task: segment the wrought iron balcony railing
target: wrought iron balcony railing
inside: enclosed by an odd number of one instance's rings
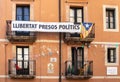
[[[35,69],[36,65],[36,64],[35,60],[23,60],[25,61],[20,60],[16,60],[10,59],[9,62],[8,66],[9,64],[8,68],[9,66],[8,70],[9,76],[12,78],[30,78],[28,79],[33,78],[34,78],[36,73],[36,67]]]
[[[86,27],[85,26],[81,25],[81,30],[80,33],[64,33],[64,41],[66,44],[81,44],[81,43],[89,43],[92,42],[94,39],[95,38],[95,24],[94,23],[91,23],[92,24],[91,27],[89,29],[86,29]],[[87,24],[87,23],[86,23]],[[88,24],[89,24],[89,23]],[[86,26],[87,26],[87,25]]]
[[[66,61],[65,64],[65,77],[68,79],[88,79],[92,77],[93,75],[93,61],[80,61],[74,62],[70,61]]]
[[[6,33],[7,39],[12,43],[27,43],[25,42],[30,43],[36,42],[35,41],[37,37],[36,38],[36,33],[34,32],[28,32],[27,30],[27,32],[13,31],[11,29],[11,23],[12,21],[11,20],[7,20],[6,22],[7,26]]]

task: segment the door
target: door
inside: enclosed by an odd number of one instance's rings
[[[72,47],[72,69],[73,67],[72,71],[73,69],[73,74],[77,75],[81,72],[79,70],[84,67],[84,48],[82,47]]]
[[[16,69],[16,73],[19,75],[28,75],[29,73],[29,47],[27,46],[17,46],[16,49],[16,66],[17,64]]]

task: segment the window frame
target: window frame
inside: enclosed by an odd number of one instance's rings
[[[116,29],[115,22],[116,22],[115,19],[115,10],[113,9],[108,9],[107,7],[106,11],[106,15],[108,12],[108,16],[106,16],[106,25],[108,24],[108,28],[107,25],[106,28],[109,29]],[[113,28],[111,24],[111,22],[113,24]],[[112,16],[109,15],[112,14]],[[111,20],[112,18],[112,22]],[[107,17],[108,17],[109,18],[107,18]],[[108,22],[107,20],[108,19]]]
[[[24,17],[27,16],[29,17],[29,20],[26,21],[30,21],[30,9],[30,5],[16,5],[16,17],[15,17],[17,21],[17,16],[20,16],[18,15],[17,14],[17,7],[20,7],[22,10],[22,16],[21,14],[22,18],[21,21],[25,21]],[[29,15],[25,15],[24,9],[26,8],[29,9],[28,14],[29,12]],[[18,21],[19,21],[19,20],[18,19]]]
[[[16,4],[16,15],[15,19],[18,21],[30,21],[30,5],[28,4],[24,5],[26,4],[22,5]],[[17,36],[30,36],[30,32],[28,31],[23,32],[25,31],[16,31],[15,34]],[[21,15],[17,15],[17,10],[18,8],[21,9]],[[28,15],[25,15],[25,8],[29,9],[28,10]],[[16,16],[21,16],[21,19],[20,20],[16,18],[18,17]],[[28,20],[25,19],[25,16],[28,16]]]
[[[107,62],[110,63],[116,63],[116,48],[107,48]]]
[[[106,44],[105,49],[105,65],[110,66],[108,65],[112,66],[110,65],[114,66],[115,65],[119,65],[119,46],[113,45],[112,45],[107,46]],[[116,57],[116,61],[114,62],[108,62],[108,56],[109,52],[108,54],[108,49],[115,49],[116,53],[115,52]]]
[[[17,75],[26,75],[27,74],[27,75],[30,75],[30,71],[29,70],[30,70],[30,67],[29,67],[30,64],[29,63],[30,60],[29,60],[29,46],[16,46],[16,63],[21,69],[20,70],[16,70],[16,73]],[[25,51],[26,51],[25,48],[27,48],[28,50],[27,50],[27,55]],[[19,49],[21,50],[21,53],[20,53]],[[28,59],[25,58],[27,57]],[[24,72],[25,70],[26,72]],[[21,58],[20,57],[21,56]],[[23,58],[21,59],[21,58]]]
[[[30,7],[30,20],[34,20],[34,4],[32,3],[25,2],[23,3],[19,2],[16,2],[12,3],[12,20],[16,20],[16,5],[29,5]]]
[[[118,6],[114,5],[116,6],[112,5],[103,5],[103,25],[104,31],[115,32],[119,32],[119,22],[118,17],[119,19],[118,14]],[[116,29],[110,29],[106,27],[106,11],[107,9],[111,9],[114,10],[115,14],[114,17],[115,15],[115,27],[114,28]]]
[[[82,22],[84,22],[84,11],[83,7],[70,7],[70,11],[71,9],[74,10],[74,22],[72,23],[78,23],[76,24],[82,23],[77,21],[78,18],[82,18]],[[80,9],[82,12],[81,16],[83,17],[78,17],[77,11]],[[71,16],[69,15],[69,21],[72,22],[70,20]],[[70,14],[72,13],[68,13]]]

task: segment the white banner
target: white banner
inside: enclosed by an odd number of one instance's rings
[[[70,23],[66,22],[39,22],[25,21],[12,21],[11,28],[12,26],[12,31],[27,31],[42,32],[67,32],[74,33],[75,32],[80,33],[81,29],[81,25],[79,24]]]

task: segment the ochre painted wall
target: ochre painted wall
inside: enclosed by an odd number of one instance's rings
[[[37,33],[37,41],[32,44],[27,44],[29,43],[23,44],[19,44],[17,43],[13,44],[8,41],[6,37],[6,20],[15,20],[15,6],[18,4],[22,5],[29,4],[30,6],[30,17],[31,21],[48,22],[59,22],[58,7],[58,0],[0,0],[0,57],[0,82],[29,82],[47,82],[45,81],[53,82],[57,82],[59,78],[59,33],[51,33],[41,32]],[[117,78],[118,76],[118,79],[110,78],[106,74],[106,70],[107,66],[105,64],[105,49],[106,43],[105,45],[106,42],[108,46],[113,44],[108,44],[109,42],[118,43],[120,42],[120,31],[118,32],[106,32],[102,29],[104,29],[103,24],[103,5],[113,5],[118,6],[118,12],[119,14],[120,12],[120,5],[119,0],[61,0],[61,16],[62,22],[68,22],[69,20],[69,8],[72,6],[76,7],[83,6],[84,8],[84,21],[95,23],[95,40],[91,43],[89,48],[88,49],[88,60],[93,60],[93,78],[92,78],[88,80],[80,80],[82,82],[114,82],[119,82],[120,78],[120,73],[119,71],[120,67],[119,65],[115,65],[115,67],[118,67],[118,75],[116,75]],[[8,59],[13,59],[16,55],[16,46],[29,46],[30,50],[29,55],[30,53],[30,59],[32,59],[36,60],[36,78],[28,80],[24,79],[12,79],[7,77],[8,73]],[[74,46],[82,46],[80,45],[66,45],[62,39],[62,77],[63,75],[62,81],[65,82],[70,82],[68,81],[74,82],[78,82],[79,80],[67,80],[64,78],[65,72],[65,61],[68,60],[71,51],[69,51],[69,47]],[[52,62],[54,66],[54,73],[48,73],[47,71],[47,67],[50,62],[50,58],[57,58],[56,62]],[[120,15],[118,14],[118,19],[120,19]],[[96,44],[95,42],[100,42],[100,44]],[[50,52],[51,49],[52,53],[48,53]],[[117,25],[120,26],[120,23]],[[116,46],[120,47],[119,45]],[[101,43],[104,42],[104,44]],[[115,76],[111,76],[114,77],[116,77]]]

